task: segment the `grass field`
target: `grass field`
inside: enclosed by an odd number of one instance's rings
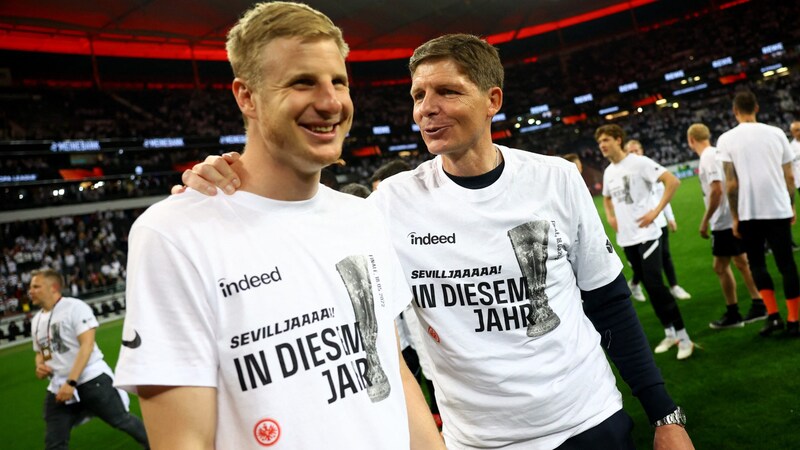
[[[679,302],[690,335],[700,347],[688,361],[676,361],[674,351],[655,356],[671,394],[687,412],[689,432],[697,449],[800,449],[800,436],[796,431],[800,422],[800,339],[787,339],[779,336],[765,339],[756,334],[762,323],[751,324],[743,328],[719,331],[709,329],[708,323],[721,315],[725,308],[718,281],[711,268],[710,243],[699,237],[697,230],[703,209],[697,177],[684,180],[672,203],[680,228],[669,237],[680,284],[692,294],[693,299]],[[33,372],[33,354],[29,344],[0,351],[0,400],[0,433],[3,437],[3,449],[42,449],[44,428],[41,411],[46,382],[35,379]],[[72,449],[137,449],[136,442],[97,419],[72,431]],[[633,417],[636,425],[634,431],[637,448],[651,449],[653,432],[637,400],[630,395],[626,385],[620,382],[626,409]],[[103,324],[97,333],[97,340],[111,367],[115,365],[119,348],[122,321]],[[648,303],[633,302],[653,347],[663,336],[663,331]],[[738,289],[743,311],[749,306],[749,298],[736,270]],[[780,286],[779,273],[771,266],[776,284]],[[139,414],[138,403],[132,397],[132,410]],[[601,198],[597,198],[596,203],[603,218]],[[800,243],[800,230],[796,224],[794,234]],[[781,310],[785,318],[785,304],[780,300]],[[778,287],[778,297],[782,299],[782,290]]]

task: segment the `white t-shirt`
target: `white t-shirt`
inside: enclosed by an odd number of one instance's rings
[[[77,356],[80,345],[77,337],[85,332],[98,327],[98,323],[90,306],[81,300],[69,297],[62,297],[49,312],[42,310],[36,313],[31,322],[33,338],[33,350],[40,353],[43,348],[49,347],[52,358],[44,363],[53,368],[53,375],[47,390],[55,394],[66,380]],[[77,380],[77,384],[82,384],[104,373],[113,376],[110,368],[103,358],[102,352],[95,343],[86,366]]]
[[[797,139],[793,139],[791,142],[792,149],[794,156],[792,163],[792,169],[793,175],[795,182],[795,188],[800,188],[800,143]]]
[[[782,165],[793,161],[794,154],[784,133],[779,128],[761,123],[744,122],[721,135],[717,141],[718,159],[724,162],[732,162],[737,174],[739,191],[738,213],[740,221],[792,218],[793,214],[783,171]]]
[[[321,186],[313,199],[283,203],[246,192],[208,197],[193,191],[169,198],[149,208],[132,226],[128,264],[127,311],[122,338],[133,343],[122,347],[117,368],[117,385],[135,393],[138,385],[195,386],[216,387],[218,401],[216,447],[222,449],[260,449],[267,445],[279,449],[407,449],[409,445],[407,414],[400,374],[394,319],[410,301],[410,293],[380,213],[362,199]]]
[[[423,343],[433,364],[431,377],[435,385],[447,446],[453,449],[501,448],[506,449],[552,448],[599,423],[621,408],[621,399],[606,357],[599,345],[600,337],[583,311],[579,289],[592,290],[608,284],[618,276],[623,266],[607,239],[588,190],[574,163],[561,159],[498,146],[506,163],[502,175],[491,186],[476,190],[462,188],[445,175],[441,156],[381,182],[380,189],[368,197],[383,211],[415,299],[414,304],[424,335]],[[533,311],[537,324],[530,325],[526,318]]]
[[[672,209],[671,204],[668,203],[655,219],[655,222],[658,227],[662,229],[667,226],[669,220],[675,220],[674,213]],[[653,189],[652,194],[655,199],[657,205],[661,199],[665,191],[665,187],[662,182],[658,182],[653,185]]]
[[[725,186],[725,178],[723,172],[722,162],[717,159],[718,150],[714,147],[710,146],[705,148],[700,157],[699,168],[699,177],[704,199],[706,210],[708,207],[710,198],[709,197],[711,191],[710,184],[717,181],[721,183],[722,193],[720,204],[709,220],[709,225],[712,231],[720,231],[732,228],[732,218],[727,198]]]
[[[666,171],[664,167],[647,157],[634,154],[629,154],[617,163],[611,163],[606,169],[603,175],[603,196],[611,198],[617,220],[618,229],[616,235],[618,244],[622,247],[627,247],[658,239],[661,235],[661,228],[655,221],[644,228],[639,227],[637,220],[651,210],[657,207],[660,197],[657,200],[653,193],[653,186],[658,183],[658,178]]]

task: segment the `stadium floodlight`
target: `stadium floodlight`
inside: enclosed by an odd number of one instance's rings
[[[421,131],[420,130],[420,127],[416,124],[412,124],[411,127],[412,131],[417,132]]]
[[[617,106],[612,106],[599,110],[598,115],[603,115],[613,113],[619,111],[620,108]]]
[[[505,121],[507,118],[505,113],[496,113],[492,118],[492,122],[498,122]]]

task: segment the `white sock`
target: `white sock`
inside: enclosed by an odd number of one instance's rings
[[[678,330],[676,334],[678,339],[685,342],[689,342],[691,341],[687,332],[685,328],[682,328],[684,329]]]
[[[675,328],[671,326],[672,327],[666,328],[665,329],[665,337],[670,338],[676,338],[676,332]]]

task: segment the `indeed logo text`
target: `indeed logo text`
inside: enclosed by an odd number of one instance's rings
[[[456,237],[454,232],[450,235],[433,235],[429,233],[425,235],[417,235],[416,232],[411,232],[408,236],[410,240],[411,245],[425,245],[448,244],[456,244]]]
[[[266,285],[274,282],[278,282],[282,280],[278,267],[276,266],[273,271],[251,276],[244,274],[242,278],[237,281],[227,282],[226,278],[222,278],[218,280],[219,286],[224,298],[227,298],[243,291],[245,291]]]

